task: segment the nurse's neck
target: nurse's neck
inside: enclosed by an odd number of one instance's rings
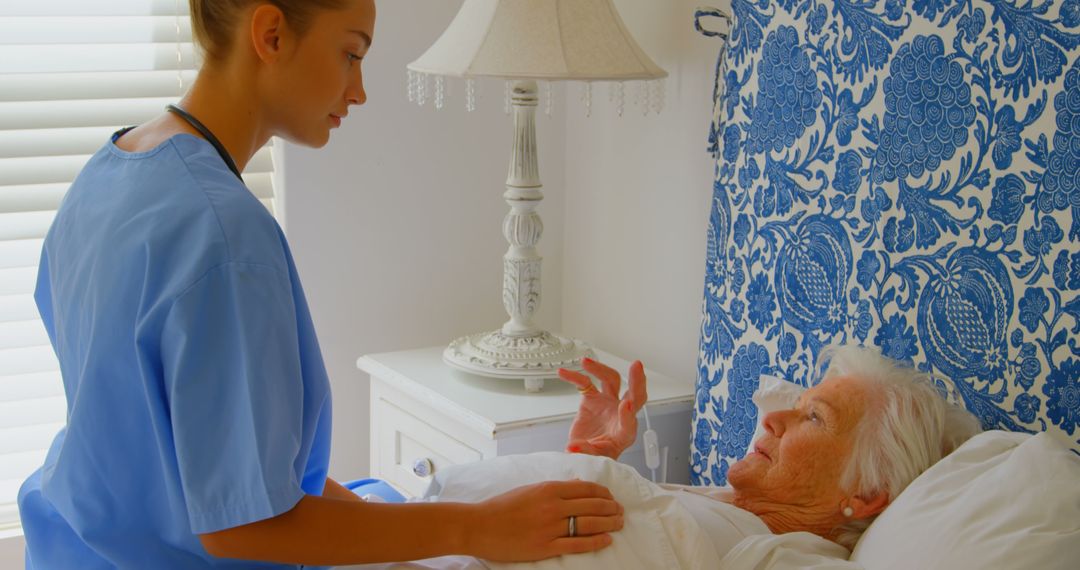
[[[200,121],[217,137],[241,172],[254,155],[269,139],[273,134],[260,107],[258,95],[253,87],[258,82],[251,67],[224,63],[211,66],[204,65],[192,87],[180,102],[179,106]],[[178,116],[169,113],[168,118],[197,136],[202,136]]]
[[[201,122],[220,141],[241,172],[253,156],[269,139],[273,133],[266,120],[255,88],[257,80],[252,66],[233,61],[214,65],[204,64],[195,82],[179,103],[180,107]],[[184,133],[204,138],[197,130],[176,114],[165,112],[128,132],[114,143],[120,148],[130,152],[144,152],[152,150],[176,134]]]

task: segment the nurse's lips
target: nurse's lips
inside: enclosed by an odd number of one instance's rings
[[[330,115],[329,115],[335,127],[340,127],[342,119],[345,115],[339,115],[332,114]]]

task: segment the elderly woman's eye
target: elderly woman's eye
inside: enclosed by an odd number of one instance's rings
[[[820,423],[821,422],[820,418],[816,412],[815,411],[811,411],[808,416],[810,420],[811,421],[815,423]]]

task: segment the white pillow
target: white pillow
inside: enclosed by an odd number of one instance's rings
[[[976,436],[917,478],[872,524],[858,542],[850,558],[870,570],[902,569],[1005,568],[1076,569],[1080,564],[1080,458],[1049,434],[1028,435],[992,430]]]
[[[776,411],[792,409],[800,396],[806,388],[774,376],[760,375],[758,387],[751,398],[758,410],[757,421],[755,430],[746,453],[752,449],[753,443],[765,434],[765,429],[763,425],[763,420],[766,414]]]

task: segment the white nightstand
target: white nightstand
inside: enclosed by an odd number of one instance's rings
[[[371,376],[371,475],[388,481],[410,496],[422,495],[435,472],[447,466],[504,455],[564,450],[571,422],[579,406],[580,396],[573,386],[560,380],[549,380],[540,393],[526,393],[522,381],[481,377],[451,368],[442,362],[442,346],[420,349],[360,356],[356,365]],[[646,369],[649,398],[648,410],[653,429],[658,432],[662,455],[666,460],[666,482],[689,483],[688,454],[694,387],[692,380],[675,380]],[[643,413],[639,413],[639,438],[621,459],[649,477],[639,439],[645,427]],[[625,374],[630,362],[597,350],[597,359]]]

